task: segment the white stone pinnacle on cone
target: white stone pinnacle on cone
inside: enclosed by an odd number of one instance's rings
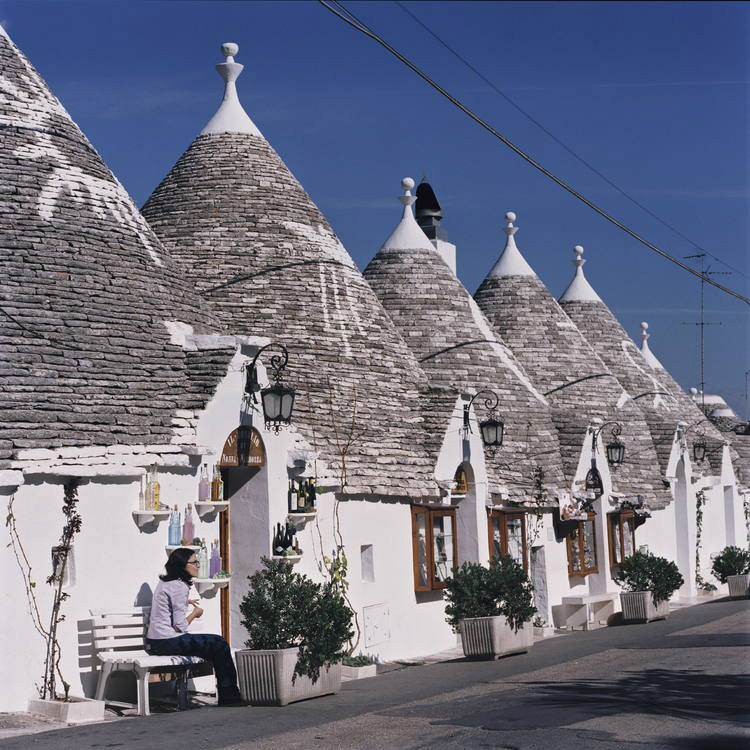
[[[641,340],[642,338],[641,352],[648,364],[654,369],[663,369],[663,367],[659,361],[649,348],[648,341],[650,335],[648,332],[648,323],[644,321],[641,324]]]
[[[216,69],[225,82],[224,95],[220,107],[200,133],[200,135],[205,135],[223,133],[243,133],[262,136],[261,132],[246,113],[239,100],[236,87],[236,81],[244,68],[242,64],[235,62],[234,57],[239,52],[239,46],[231,41],[221,45],[221,52],[226,58],[225,62],[216,65]]]
[[[506,245],[499,259],[488,275],[495,278],[511,276],[536,276],[536,274],[520,252],[515,242],[514,236],[518,229],[513,223],[516,219],[516,213],[509,211],[504,215],[507,223],[503,230],[507,236]]]
[[[602,301],[586,278],[583,272],[583,266],[587,260],[582,258],[584,250],[583,246],[578,245],[574,247],[575,259],[572,261],[576,267],[575,276],[563,294],[559,299],[560,302],[582,301],[591,302],[600,302]]]
[[[405,192],[397,198],[403,206],[403,214],[400,222],[380,249],[395,249],[399,250],[418,249],[427,249],[433,252],[438,253],[432,244],[416,221],[411,207],[417,198],[410,191],[415,185],[414,179],[406,177],[400,182]]]

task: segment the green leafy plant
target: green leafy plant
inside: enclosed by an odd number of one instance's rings
[[[466,562],[459,568],[453,569],[453,575],[446,580],[445,597],[447,604],[445,611],[447,621],[457,633],[460,621],[469,618],[503,615],[516,632],[527,622],[531,620],[536,611],[532,604],[533,596],[533,586],[529,581],[522,566],[508,555],[493,560],[488,568],[476,563]]]
[[[342,663],[343,665],[351,667],[363,667],[375,664],[375,661],[369,656],[361,654],[356,656],[347,655],[343,656]]]
[[[750,573],[750,551],[734,546],[727,546],[714,558],[712,566],[712,574],[722,583],[726,583],[728,576],[737,575],[741,575]]]
[[[652,554],[638,551],[623,560],[613,577],[627,592],[650,591],[655,606],[671,597],[673,593],[683,585],[684,579],[675,563],[664,558]]]
[[[346,653],[344,646],[352,636],[352,613],[339,591],[330,586],[324,586],[294,571],[291,563],[284,560],[271,560],[262,557],[264,567],[249,578],[250,588],[240,604],[241,621],[249,636],[244,646],[255,650],[299,648],[294,675],[306,675],[316,682],[322,667],[340,661]]]

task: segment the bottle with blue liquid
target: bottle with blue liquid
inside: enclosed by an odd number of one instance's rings
[[[168,531],[168,546],[179,546],[181,543],[181,515],[175,504],[170,516]]]

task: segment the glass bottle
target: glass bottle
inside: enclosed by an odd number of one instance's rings
[[[315,510],[317,501],[317,491],[314,478],[310,478],[308,482],[308,490],[307,492],[308,504],[311,510]]]
[[[306,503],[305,485],[300,481],[298,491],[298,512],[304,512],[305,507]]]
[[[160,510],[161,507],[160,502],[160,484],[158,480],[158,471],[157,466],[155,463],[152,467],[151,484],[151,499],[152,503],[151,508],[156,511]]]
[[[215,539],[211,548],[211,555],[209,563],[209,576],[212,578],[221,571],[221,559],[219,553],[219,544],[217,539]]]
[[[298,509],[298,494],[296,485],[294,480],[290,478],[289,504],[290,513],[296,513]]]
[[[181,524],[180,513],[178,510],[177,505],[175,505],[170,515],[170,518],[168,532],[168,546],[179,546],[181,541]]]
[[[192,516],[192,505],[188,502],[185,514],[185,518],[182,529],[182,544],[185,546],[192,546],[194,537],[195,536],[194,527]]]
[[[224,493],[223,483],[218,465],[215,465],[211,487],[211,500],[215,502],[219,502],[223,501]]]
[[[208,475],[208,468],[207,464],[203,464],[201,468],[199,486],[198,498],[199,502],[206,502],[210,500],[211,496],[211,486]]]
[[[140,478],[139,496],[138,503],[138,510],[144,511],[148,509],[146,501],[146,489],[144,488],[144,484],[147,485],[146,477],[143,474]]]
[[[209,561],[206,546],[206,540],[202,538],[201,547],[198,553],[199,569],[198,578],[205,579],[209,578]]]

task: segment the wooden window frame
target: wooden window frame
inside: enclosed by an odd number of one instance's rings
[[[577,521],[574,529],[569,532],[566,536],[566,543],[568,562],[568,575],[571,577],[583,577],[599,572],[596,531],[595,521],[596,517],[596,513],[589,513],[587,518]],[[592,523],[594,559],[594,565],[589,568],[585,568],[583,548],[584,526],[588,521]],[[574,539],[577,535],[579,538],[579,556],[580,570],[574,570],[573,563],[574,552],[573,547]]]
[[[458,547],[456,517],[456,508],[452,506],[425,506],[413,505],[411,509],[412,523],[413,569],[415,591],[431,591],[445,588],[445,582],[436,579],[435,572],[433,523],[432,519],[436,517],[451,517],[453,545],[453,557],[451,569],[458,567]],[[425,516],[425,561],[427,569],[426,583],[420,583],[419,564],[419,545],[418,518],[421,514]]]
[[[633,511],[615,511],[607,514],[607,524],[610,567],[614,572],[618,569],[625,557],[623,555],[623,560],[616,560],[615,555],[616,544],[614,544],[613,535],[612,521],[617,519],[617,530],[619,538],[619,549],[623,552],[625,548],[625,519],[633,519],[632,536],[632,550],[636,551],[635,533],[636,529],[634,524],[635,514]]]
[[[489,556],[491,561],[494,555],[494,536],[493,519],[497,518],[500,522],[500,527],[501,555],[508,555],[508,540],[507,521],[517,518],[521,519],[522,539],[522,551],[524,572],[528,575],[528,560],[526,511],[518,511],[489,510],[488,515],[488,534]]]

